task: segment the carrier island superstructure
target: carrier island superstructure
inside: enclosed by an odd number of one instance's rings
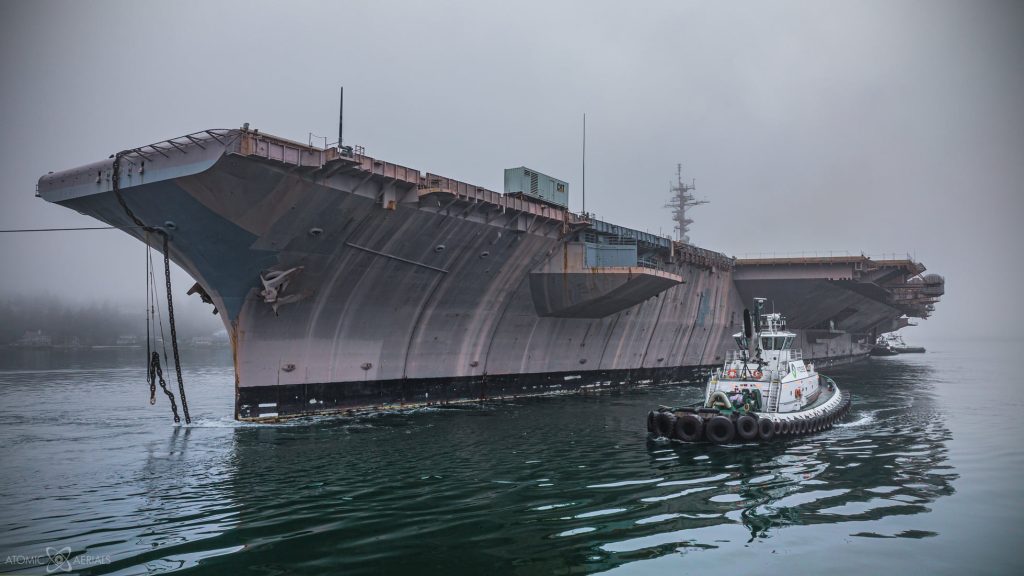
[[[360,148],[312,146],[244,128],[212,129],[121,152],[96,163],[42,176],[37,195],[112,225],[160,249],[162,239],[135,226],[140,221],[169,235],[169,257],[197,281],[192,290],[216,307],[231,337],[235,365],[236,419],[260,419],[550,393],[599,387],[695,379],[722,361],[742,320],[743,304],[760,295],[786,311],[799,348],[820,367],[865,357],[877,336],[929,315],[944,289],[944,280],[910,258],[881,260],[858,256],[739,260],[683,242],[568,211],[568,184],[525,167],[506,170],[503,193],[371,157]]]

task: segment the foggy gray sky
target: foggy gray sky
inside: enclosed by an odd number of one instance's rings
[[[933,319],[906,333],[908,340],[1012,334],[1010,306],[1024,286],[1022,263],[1024,194],[1024,1],[885,1],[864,2],[432,2],[5,2],[0,5],[0,101],[2,105],[0,228],[96,225],[96,221],[33,197],[38,176],[105,158],[113,152],[206,128],[251,126],[303,142],[309,133],[336,134],[338,85],[346,87],[346,143],[363,144],[370,155],[501,191],[504,167],[526,165],[571,182],[571,208],[579,209],[581,114],[587,112],[587,208],[603,219],[653,232],[671,233],[666,191],[678,161],[710,204],[695,209],[691,238],[697,245],[731,254],[843,250],[855,253],[911,252],[932,271],[947,276],[947,292]],[[79,299],[143,300],[142,244],[117,231],[0,235],[0,294],[46,291]],[[737,225],[760,218],[756,232],[742,234]],[[192,284],[178,274],[179,293]]]

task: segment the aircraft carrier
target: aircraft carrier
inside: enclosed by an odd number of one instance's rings
[[[211,129],[124,151],[89,165],[42,176],[36,195],[119,228],[160,250],[167,234],[170,258],[197,281],[191,291],[216,307],[231,337],[235,366],[236,418],[251,420],[550,393],[696,379],[723,359],[741,325],[744,306],[755,296],[765,297],[786,314],[804,352],[819,368],[865,358],[877,334],[896,330],[930,314],[945,288],[943,279],[912,259],[874,259],[863,256],[737,259],[689,244],[687,208],[697,203],[681,180],[672,190],[678,236],[674,240],[568,211],[568,183],[523,166],[506,170],[503,193],[371,157],[358,147],[315,146],[262,133],[247,126],[240,129]]]

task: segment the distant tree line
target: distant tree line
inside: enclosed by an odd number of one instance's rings
[[[117,344],[124,337],[134,337],[139,344],[145,344],[146,328],[145,304],[139,303],[134,306],[118,304],[109,301],[85,303],[69,303],[51,294],[37,294],[4,297],[0,297],[0,345],[14,345],[28,333],[39,331],[55,346],[78,345],[85,346]],[[179,342],[184,342],[195,336],[208,336],[224,328],[220,318],[197,306],[176,306],[176,323]],[[170,337],[167,325],[166,310],[163,310],[166,336]]]

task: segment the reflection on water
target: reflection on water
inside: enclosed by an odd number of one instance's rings
[[[193,361],[187,379],[196,425],[186,428],[170,426],[167,406],[149,407],[140,366],[0,371],[3,480],[0,559],[10,554],[35,554],[49,546],[71,546],[75,554],[109,557],[109,562],[88,567],[91,573],[138,573],[186,568],[217,575],[242,569],[260,573],[472,573],[490,570],[527,574],[653,569],[655,562],[671,560],[695,569],[751,546],[800,548],[786,533],[810,528],[833,545],[852,538],[865,544],[940,536],[945,526],[908,527],[897,518],[925,514],[943,497],[953,495],[960,472],[949,461],[948,410],[936,393],[944,378],[940,367],[902,361],[868,362],[834,373],[854,393],[854,406],[844,423],[824,433],[765,446],[647,445],[643,417],[652,404],[692,402],[702,390],[673,387],[417,411],[351,419],[310,419],[272,427],[231,422],[231,368],[222,358]]]

